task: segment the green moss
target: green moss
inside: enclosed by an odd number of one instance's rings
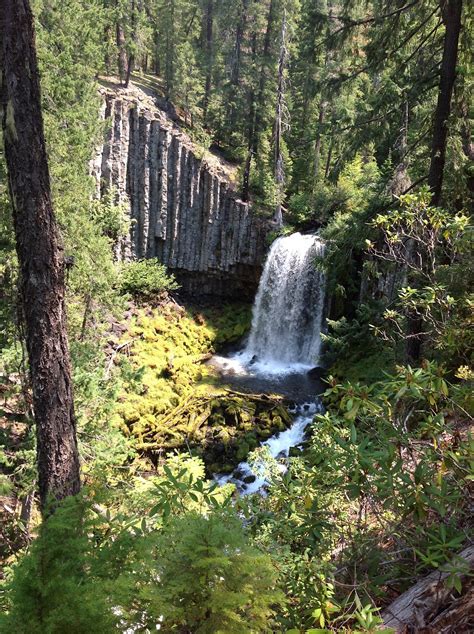
[[[203,457],[209,473],[223,469],[223,465],[235,465],[263,440],[287,426],[291,419],[278,397],[262,399],[257,395],[235,394],[218,385],[213,368],[202,363],[216,347],[238,340],[250,326],[250,310],[249,306],[233,305],[209,308],[201,312],[189,311],[168,302],[152,310],[142,309],[129,325],[123,341],[130,341],[130,345],[124,348],[122,362],[128,369],[123,391],[119,398],[115,413],[115,422],[125,428],[133,439],[137,450],[154,460],[158,454],[177,448],[188,449]]]

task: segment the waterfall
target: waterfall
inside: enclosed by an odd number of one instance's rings
[[[221,370],[224,376],[234,378],[234,382],[249,375],[261,383],[262,376],[267,378],[269,385],[273,390],[285,393],[285,384],[294,376],[301,385],[307,380],[306,371],[317,364],[320,350],[322,321],[324,312],[325,278],[323,273],[316,265],[317,258],[324,256],[324,245],[317,236],[296,233],[275,240],[267,257],[254,305],[251,331],[245,349],[230,357],[214,357],[213,364]],[[290,448],[302,444],[307,428],[322,407],[318,399],[313,402],[300,403],[291,411],[296,415],[292,425],[288,429],[273,436],[262,444],[268,454],[276,462],[279,471],[286,472]],[[239,492],[244,495],[264,490],[269,483],[269,475],[265,471],[265,460],[251,465],[245,460],[230,474],[214,476],[219,484],[234,483]]]
[[[269,371],[293,367],[311,367],[317,364],[321,340],[320,334],[324,307],[325,274],[316,267],[316,259],[324,254],[324,243],[316,236],[296,233],[289,236],[280,237],[273,243],[267,258],[253,309],[252,328],[243,355],[247,360],[251,359]]]

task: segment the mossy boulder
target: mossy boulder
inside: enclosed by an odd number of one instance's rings
[[[256,394],[235,393],[217,385],[212,368],[202,363],[212,350],[243,335],[250,325],[250,310],[248,306],[238,307],[233,305],[203,310],[198,313],[185,310],[170,302],[149,310],[144,309],[136,311],[122,340],[131,342],[124,348],[121,357],[123,388],[116,405],[115,416],[118,425],[126,426],[135,443],[135,448],[155,462],[158,456],[172,449],[186,449],[202,456],[207,466],[208,474],[225,471],[225,466],[233,468],[263,440],[287,427],[292,420],[280,398]]]

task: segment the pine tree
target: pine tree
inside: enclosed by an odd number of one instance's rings
[[[63,248],[52,205],[48,166],[44,137],[32,15],[28,0],[5,2],[0,22],[2,47],[1,58],[2,81],[3,130],[10,191],[13,208],[17,250],[21,273],[21,294],[31,378],[37,436],[39,485],[42,510],[46,511],[49,500],[55,502],[78,492],[80,487],[79,467],[69,351],[66,327],[65,292],[65,269]]]

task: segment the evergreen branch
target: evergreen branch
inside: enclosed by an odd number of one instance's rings
[[[396,15],[400,15],[403,11],[407,10],[417,4],[418,4],[419,0],[415,0],[415,1],[399,9],[381,16],[374,16],[361,20],[352,20],[348,22],[349,19],[342,16],[337,16],[325,15],[324,17],[334,20],[345,21],[347,22],[331,33],[317,48],[318,48],[327,44],[331,38],[345,31],[347,31],[355,27],[373,23],[377,23],[389,17],[392,17]]]
[[[334,80],[333,84],[340,86],[341,84],[354,79],[361,74],[369,70],[374,70],[388,57],[393,55],[399,51],[416,35],[420,32],[438,10],[438,7],[433,10],[423,22],[410,32],[404,40],[396,47],[387,53],[384,53],[383,56],[367,64],[361,68],[356,70],[350,75],[346,77]]]
[[[408,65],[408,64],[416,55],[420,51],[424,45],[432,35],[434,35],[442,23],[442,20],[440,19],[433,29],[423,38],[421,42],[407,59],[402,63],[401,68],[403,68]]]
[[[385,14],[378,16],[372,16],[359,20],[353,20],[344,16],[325,15],[321,13],[320,15],[332,20],[344,22],[347,23],[342,28],[350,28],[367,24],[372,23],[376,23],[387,18],[391,17],[396,16],[418,4],[420,0],[414,0],[414,1],[395,10]]]

